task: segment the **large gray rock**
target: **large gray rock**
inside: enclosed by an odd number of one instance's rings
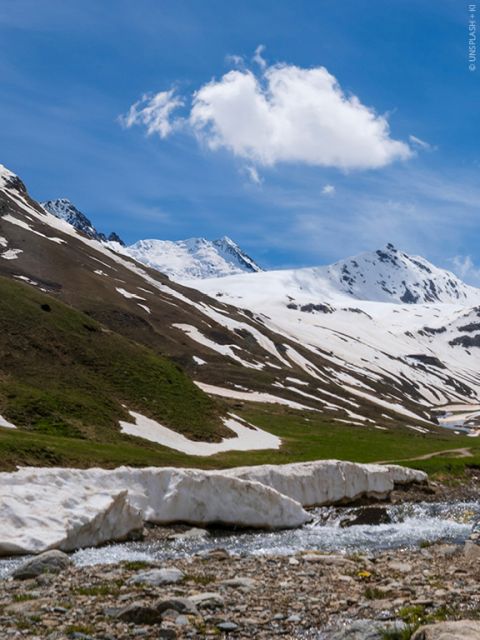
[[[157,610],[155,606],[151,606],[140,602],[134,602],[119,610],[116,614],[116,617],[124,622],[142,625],[150,625],[162,623],[162,612]]]
[[[177,583],[182,581],[185,576],[183,572],[177,568],[171,567],[173,568],[166,568],[154,569],[146,571],[141,571],[132,577],[128,582],[132,584],[144,584],[153,586],[157,586]]]
[[[443,622],[435,624],[423,626],[416,631],[412,637],[412,640],[480,640],[480,620],[465,620],[461,621],[453,621]]]
[[[69,567],[72,563],[68,555],[58,550],[52,550],[43,553],[27,561],[15,570],[12,574],[13,578],[22,580],[36,577],[46,573],[59,573]]]
[[[330,636],[331,640],[383,640],[387,631],[392,632],[396,631],[400,632],[405,627],[404,623],[400,621],[396,622],[387,622],[367,619],[363,619],[355,622],[335,632]]]
[[[214,592],[205,592],[200,594],[194,595],[189,598],[190,602],[200,609],[205,608],[209,609],[224,608],[224,600],[220,593]]]
[[[463,553],[466,560],[470,562],[476,562],[480,560],[480,545],[468,539],[465,543]]]
[[[122,621],[142,625],[152,625],[161,623],[163,619],[165,612],[172,610],[184,614],[196,614],[197,610],[195,606],[188,598],[172,597],[173,598],[159,599],[149,605],[143,602],[134,602],[120,609],[114,610],[107,612]]]
[[[172,597],[170,598],[158,599],[155,603],[155,608],[163,614],[166,610],[174,610],[182,614],[194,614],[198,613],[195,603],[190,598],[180,597]]]

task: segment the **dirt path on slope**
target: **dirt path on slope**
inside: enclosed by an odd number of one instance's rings
[[[460,458],[473,457],[470,447],[466,448],[462,448],[443,450],[433,452],[419,456],[402,459],[390,460],[385,460],[376,462],[373,464],[387,464],[399,462],[403,462],[423,460],[427,460],[445,454],[458,454],[453,457]]]

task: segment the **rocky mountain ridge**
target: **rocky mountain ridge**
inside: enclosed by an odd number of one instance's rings
[[[112,232],[107,236],[96,229],[90,219],[84,214],[67,198],[58,198],[58,199],[42,202],[41,205],[44,209],[58,218],[65,221],[71,225],[76,229],[88,237],[103,242],[114,242],[124,246],[123,241],[116,232]]]

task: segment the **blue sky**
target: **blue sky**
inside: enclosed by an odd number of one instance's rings
[[[178,239],[200,235],[212,238],[228,234],[265,267],[301,266],[324,263],[391,242],[457,271],[469,282],[480,284],[479,215],[480,202],[479,101],[479,70],[468,70],[468,4],[460,0],[444,0],[434,5],[428,0],[245,0],[241,2],[185,0],[0,0],[0,161],[20,175],[38,200],[67,196],[104,231],[116,230],[128,242],[147,237]]]

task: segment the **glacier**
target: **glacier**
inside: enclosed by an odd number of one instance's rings
[[[422,472],[391,465],[367,465],[331,460],[280,465],[264,465],[219,471],[151,467],[138,469],[123,467],[113,470],[94,469],[38,468],[24,467],[13,473],[0,472],[0,556],[43,552],[49,549],[71,550],[123,539],[142,528],[144,523],[168,524],[179,522],[205,526],[216,524],[230,526],[275,529],[300,527],[312,518],[304,507],[345,502],[361,497],[385,497],[398,484],[426,483],[428,477]]]

